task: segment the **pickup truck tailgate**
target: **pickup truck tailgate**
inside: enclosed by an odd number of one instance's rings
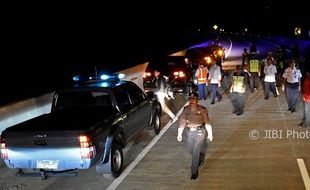
[[[79,139],[81,132],[77,131],[63,131],[59,132],[53,131],[46,132],[23,132],[25,133],[9,132],[7,135],[11,137],[6,140],[7,154],[8,157],[5,161],[8,167],[13,168],[37,168],[59,170],[75,169],[77,168],[81,169],[85,169],[90,167],[92,163],[92,159],[88,158],[83,158],[82,149],[80,146],[80,139]]]

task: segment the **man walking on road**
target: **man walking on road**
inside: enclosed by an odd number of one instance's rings
[[[285,80],[286,86],[285,84],[286,92],[288,107],[288,111],[295,112],[296,112],[297,105],[298,101],[298,98],[300,94],[299,89],[300,91],[300,80],[302,76],[300,70],[295,66],[295,62],[294,60],[290,60],[288,69],[286,68],[282,76]]]
[[[274,97],[277,97],[276,82],[276,77],[277,71],[276,67],[273,63],[273,58],[272,60],[269,56],[267,59],[267,63],[264,67],[264,71],[263,69],[264,75],[264,98],[265,100],[269,99],[270,90],[273,93]]]
[[[222,97],[222,95],[218,92],[218,88],[221,87],[221,82],[222,78],[221,71],[220,67],[214,62],[211,66],[209,70],[209,74],[208,79],[210,85],[211,91],[211,104],[214,104],[215,102],[215,98],[217,98],[219,102],[221,101]]]
[[[212,126],[211,125],[208,116],[208,112],[205,107],[198,104],[198,94],[193,92],[189,96],[189,105],[184,107],[184,109],[180,117],[177,139],[180,143],[182,140],[182,134],[186,126],[187,128],[187,142],[189,150],[192,155],[191,174],[191,179],[193,180],[197,179],[198,175],[198,168],[203,165],[204,161],[204,157],[208,142],[213,140]],[[207,131],[207,140],[205,137]]]
[[[156,70],[155,69],[154,74],[155,76],[152,82],[156,83],[155,84],[156,89],[154,93],[156,94],[161,105],[163,112],[164,112],[169,115],[169,116],[171,119],[171,123],[174,123],[178,119],[172,111],[170,110],[165,101],[165,98],[169,98],[171,97],[169,93],[171,93],[171,95],[174,95],[170,92],[169,91],[169,84],[168,84],[166,79],[161,75],[160,71]]]
[[[202,64],[200,64],[195,73],[195,77],[197,78],[198,89],[199,95],[199,100],[206,100],[206,95],[207,95],[206,91],[207,81],[208,83],[207,79],[208,71],[206,67]]]
[[[244,72],[242,72],[242,67],[241,65],[237,65],[236,67],[236,71],[233,75],[232,80],[232,84],[230,88],[231,98],[231,99],[233,106],[233,114],[240,115],[242,115],[244,110],[245,104],[245,95],[244,95],[246,87],[246,77]]]

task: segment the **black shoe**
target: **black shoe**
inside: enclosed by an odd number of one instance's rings
[[[264,99],[266,100],[270,98],[266,97]]]
[[[191,180],[196,180],[198,177],[198,172],[197,174],[191,175]]]
[[[218,100],[219,103],[222,99],[222,97],[219,97]]]
[[[211,102],[211,104],[215,104],[215,102]]]
[[[288,108],[288,111],[291,111],[291,108]]]
[[[236,115],[239,115],[237,116],[244,114],[240,112],[236,113]]]
[[[296,110],[295,109],[291,109],[291,113],[296,112]]]
[[[300,122],[298,126],[301,127],[305,127],[305,125],[302,121],[301,124]]]

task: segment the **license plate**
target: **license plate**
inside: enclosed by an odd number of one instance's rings
[[[57,169],[58,167],[58,160],[37,160],[37,168],[48,169]]]

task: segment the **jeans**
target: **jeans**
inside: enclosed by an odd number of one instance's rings
[[[299,95],[299,91],[298,86],[286,85],[286,96],[288,105],[288,109],[291,111],[296,111],[297,107],[297,104]]]
[[[211,89],[211,102],[215,103],[213,102],[215,102],[215,99],[217,96],[218,100],[221,100],[222,98],[221,94],[217,91],[218,87],[218,84],[212,84],[210,85]]]
[[[204,84],[198,84],[199,98],[199,100],[205,99],[206,97],[206,83],[202,83]]]
[[[274,82],[264,82],[264,95],[266,100],[267,98],[268,100],[270,91],[274,94],[275,98],[277,96],[276,89],[276,83]]]

